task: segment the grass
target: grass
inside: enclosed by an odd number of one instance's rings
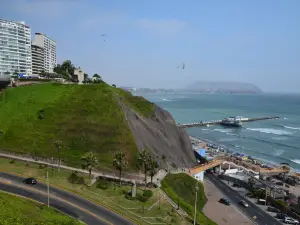
[[[138,113],[143,116],[148,118],[153,116],[154,112],[154,104],[148,101],[144,98],[140,96],[134,96],[129,92],[122,89],[115,88],[115,90],[121,98],[124,103]]]
[[[194,205],[195,197],[196,193],[195,188],[197,180],[196,180],[188,175],[183,173],[177,174],[168,174],[162,181],[162,188],[166,193],[174,202],[178,202],[178,196],[179,198],[179,204],[182,209],[187,212],[189,216],[194,216]],[[207,200],[202,183],[198,182],[198,188],[199,186],[197,201],[197,222],[202,225],[211,225],[215,223],[208,218],[201,212],[203,207]]]
[[[30,225],[36,225],[40,224],[55,225],[59,224],[62,225],[82,225],[83,223],[63,214],[60,212],[52,208],[48,208],[48,207],[42,204],[19,197],[9,194],[5,193],[1,191],[0,194],[0,224],[5,225],[12,225],[10,224],[19,225],[27,224]]]
[[[144,202],[139,201],[138,199],[130,200],[125,197],[125,193],[131,190],[131,186],[120,186],[116,185],[114,190],[114,183],[109,183],[108,188],[104,190],[97,188],[97,182],[88,188],[85,184],[89,183],[89,178],[84,174],[77,173],[79,174],[77,175],[83,178],[84,183],[78,184],[69,183],[69,178],[71,174],[71,171],[61,169],[60,171],[50,168],[42,168],[38,165],[33,163],[27,164],[21,161],[2,158],[0,158],[0,171],[12,172],[27,177],[35,177],[40,182],[46,181],[46,172],[48,171],[50,184],[64,188],[83,196],[91,200],[99,202],[129,218],[133,219],[139,225],[154,223],[182,225],[191,224],[186,220],[181,218],[174,212],[169,204],[160,194],[158,189],[153,189],[153,196],[148,201]],[[137,194],[142,194],[143,189],[137,188]],[[157,201],[161,198],[160,207]],[[147,210],[152,206],[153,206],[151,210]]]
[[[48,83],[10,89],[6,89],[0,97],[0,129],[3,133],[0,137],[0,149],[50,158],[51,157],[57,158],[57,152],[53,145],[54,140],[62,140],[61,158],[65,164],[73,166],[80,167],[82,163],[81,158],[84,153],[90,151],[95,152],[99,160],[99,167],[106,168],[112,167],[112,162],[115,151],[125,151],[129,161],[129,169],[135,168],[135,160],[138,150],[122,109],[115,98],[115,92],[120,90],[111,87],[105,83],[94,85],[68,85],[53,83]],[[44,115],[42,119],[38,118],[39,110],[44,110]]]

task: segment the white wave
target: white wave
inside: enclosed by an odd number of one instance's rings
[[[290,132],[282,130],[275,129],[269,128],[245,128],[248,130],[255,131],[263,133],[273,134],[278,135],[290,135],[294,133],[292,132]]]
[[[273,137],[270,139],[281,141],[288,140],[288,137],[280,137],[276,136],[278,137]]]
[[[298,127],[294,127],[284,126],[285,128],[290,129],[296,130],[300,130],[300,128]]]
[[[214,131],[217,131],[223,133],[227,133],[231,131],[232,130],[226,129],[214,129]]]
[[[174,101],[172,99],[164,98],[160,99],[163,101]]]
[[[289,118],[284,118],[282,119],[287,120]]]
[[[278,156],[279,156],[283,154],[284,152],[284,150],[275,150],[275,154],[273,155]]]
[[[289,161],[291,161],[297,164],[300,164],[300,159],[292,159]]]

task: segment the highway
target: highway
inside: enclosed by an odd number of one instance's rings
[[[246,198],[222,182],[219,178],[214,175],[210,174],[206,174],[206,176],[219,190],[223,192],[223,193],[231,202],[234,206],[235,206],[246,215],[250,218],[253,218],[254,216],[258,217],[253,221],[257,224],[260,225],[283,225],[280,222],[266,212],[261,209],[255,204],[251,202]],[[247,202],[249,206],[248,208],[239,205],[239,200],[243,200]]]
[[[132,222],[111,211],[104,207],[87,200],[84,198],[66,191],[50,186],[50,206],[51,206],[67,214],[84,222],[89,225],[114,225],[125,224],[123,225],[136,224]],[[0,172],[0,190],[16,194],[47,204],[47,187],[45,184],[38,182],[38,184],[34,185],[23,184],[24,178],[19,176],[13,175],[8,173]]]

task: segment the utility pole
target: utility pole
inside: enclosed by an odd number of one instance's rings
[[[48,170],[47,172],[47,186],[48,200],[47,198],[48,202],[47,200],[48,204],[48,208],[50,204],[49,201],[49,183]]]
[[[198,186],[198,181],[196,181],[196,185],[195,189],[196,191],[195,200],[195,204],[194,209],[195,207],[194,216],[194,225],[196,225],[196,221],[197,209],[196,211],[197,205],[197,195],[199,187]]]

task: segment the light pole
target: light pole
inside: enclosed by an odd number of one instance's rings
[[[47,172],[47,191],[48,197],[47,195],[48,199],[47,197],[48,208],[50,204],[49,203],[49,183],[48,170]]]
[[[196,214],[197,210],[196,212],[197,204],[197,193],[199,188],[198,185],[198,181],[196,181],[196,185],[195,190],[196,190],[195,201],[195,205],[194,209],[195,207],[194,216],[194,225],[196,225]]]

